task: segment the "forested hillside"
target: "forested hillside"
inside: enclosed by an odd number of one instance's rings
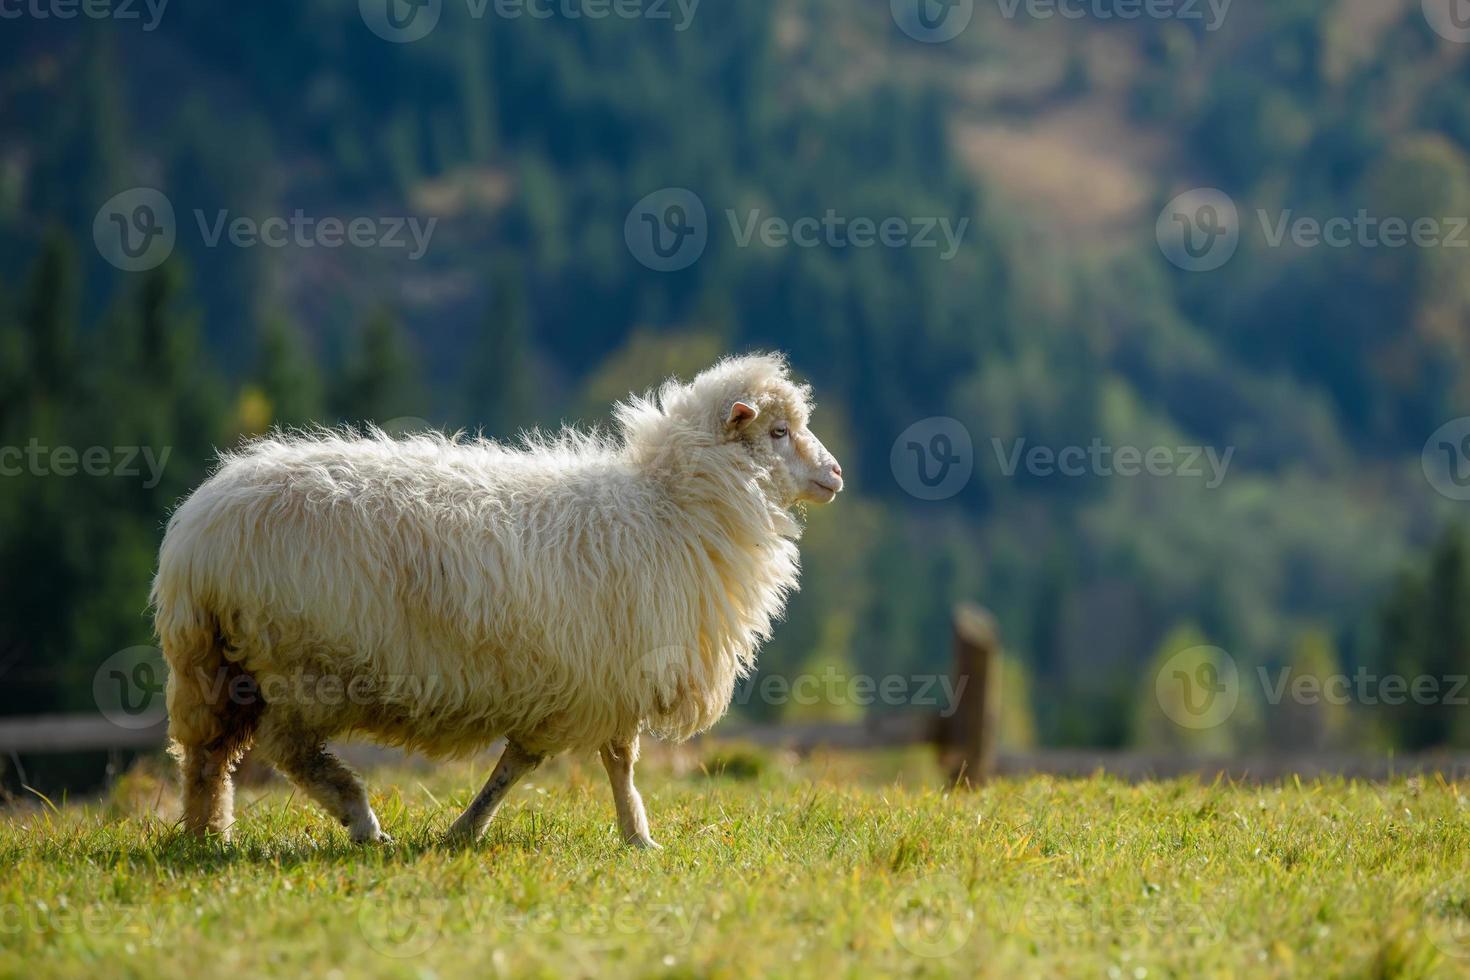
[[[210,8],[180,0],[158,22],[6,21],[0,41],[0,446],[169,447],[158,476],[0,479],[0,714],[82,708],[98,662],[150,637],[145,594],[161,529],[173,502],[205,473],[213,450],[274,425],[419,419],[508,439],[523,426],[605,422],[608,402],[734,350],[782,348],[818,394],[817,428],[850,475],[849,494],[807,520],[804,588],[760,661],[765,672],[832,668],[881,676],[946,668],[949,603],[975,597],[997,611],[1039,739],[1055,744],[1151,742],[1152,662],[1193,641],[1222,646],[1247,670],[1295,664],[1312,671],[1470,672],[1470,558],[1450,529],[1461,507],[1425,481],[1420,452],[1441,424],[1470,413],[1470,248],[1298,247],[1269,240],[1279,216],[1470,216],[1470,49],[1436,35],[1415,3],[1315,0],[1238,4],[1218,31],[1197,22],[1009,19],[983,2],[961,37],[922,45],[896,28],[886,5],[814,0],[708,2],[683,19],[504,18],[446,0],[437,28],[412,44],[383,41],[345,0]],[[425,249],[209,244],[219,220],[291,215],[435,219]],[[955,249],[741,243],[750,215],[819,219],[826,214],[964,226]],[[1166,202],[1192,187],[1222,188],[1240,208],[1240,250],[1222,269],[1187,273],[1161,253],[1154,226]],[[161,190],[177,216],[173,254],[151,271],[120,272],[93,243],[103,203],[137,186]],[[692,190],[708,212],[708,247],[685,269],[648,269],[624,240],[630,208],[665,187]],[[927,501],[894,472],[899,434],[933,416],[957,419],[972,438],[973,475],[956,495]],[[1212,450],[1224,468],[1195,475],[1076,475],[1008,462],[1028,448],[1093,446]],[[1333,738],[1412,747],[1470,740],[1446,719],[1379,711]],[[1266,710],[1242,713],[1206,747],[1232,749],[1281,738],[1290,728]]]

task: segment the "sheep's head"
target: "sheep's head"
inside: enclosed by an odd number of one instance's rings
[[[772,353],[724,359],[686,384],[671,379],[659,390],[657,398],[634,398],[614,408],[631,460],[649,470],[677,472],[684,465],[707,471],[708,458],[700,459],[701,454],[729,455],[743,475],[756,470],[761,491],[776,505],[787,508],[802,502],[828,503],[843,489],[842,468],[808,426],[811,408],[810,389],[791,380],[783,357]]]
[[[714,402],[720,436],[748,451],[764,474],[765,491],[783,507],[803,502],[824,504],[832,501],[843,487],[842,468],[809,427],[811,405],[809,389],[790,380],[784,360],[774,354],[728,359],[695,380],[696,389],[706,385],[718,392]]]
[[[842,471],[838,462],[809,428],[805,414],[780,403],[762,405],[759,397],[734,400],[727,411],[724,426],[729,437],[743,443],[766,474],[767,490],[783,507],[805,502],[823,504],[831,502],[843,487]]]

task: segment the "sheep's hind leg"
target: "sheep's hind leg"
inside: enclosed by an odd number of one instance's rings
[[[182,775],[184,808],[184,825],[188,831],[198,836],[215,833],[227,842],[230,838],[234,821],[232,771],[239,754],[226,747],[190,745],[177,747]]]
[[[269,715],[262,730],[260,745],[270,759],[284,774],[345,827],[354,843],[391,843],[392,838],[383,832],[369,801],[365,786],[359,777],[336,756],[325,748],[324,740],[311,734],[272,724]]]
[[[638,737],[634,737],[626,743],[610,742],[599,751],[611,782],[620,830],[625,842],[635,847],[660,850],[661,846],[652,840],[642,799],[633,782],[633,768],[638,756]]]
[[[478,839],[484,831],[509,789],[520,777],[536,768],[543,759],[543,755],[529,753],[513,742],[508,741],[506,748],[489,779],[464,812],[449,829],[446,840],[451,843],[469,843]]]

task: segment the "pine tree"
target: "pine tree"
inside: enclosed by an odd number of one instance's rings
[[[492,271],[490,304],[480,336],[468,368],[466,384],[466,411],[472,423],[494,437],[507,438],[535,419],[535,392],[532,360],[529,345],[529,318],[522,275],[514,264],[500,261]]]
[[[48,108],[47,126],[41,127],[34,144],[38,158],[30,169],[34,179],[34,213],[47,214],[69,229],[89,228],[98,205],[128,185],[123,180],[129,125],[119,60],[114,53],[113,31],[86,31],[77,50],[67,61],[79,69],[67,84],[54,86],[58,97]]]
[[[1214,755],[1229,755],[1239,750],[1255,715],[1255,706],[1249,697],[1244,674],[1227,652],[1212,646],[1194,624],[1182,624],[1167,634],[1144,674],[1135,717],[1134,744],[1145,749],[1187,752]]]
[[[54,232],[47,237],[29,286],[23,322],[30,371],[32,396],[44,399],[61,399],[72,386],[75,379],[75,298],[78,290],[75,249],[64,233]]]
[[[1409,692],[1400,704],[1382,706],[1399,747],[1413,751],[1448,746],[1464,726],[1459,721],[1464,707],[1447,703],[1447,695],[1454,693],[1455,678],[1470,670],[1470,556],[1463,527],[1449,528],[1435,544],[1423,572],[1412,570],[1402,573],[1379,615],[1382,672],[1405,678]],[[1433,685],[1433,697],[1411,696],[1416,682]]]
[[[1470,560],[1463,528],[1455,526],[1444,533],[1431,558],[1426,612],[1428,641],[1420,673],[1435,682],[1436,696],[1427,704],[1410,699],[1423,715],[1420,725],[1420,746],[1432,748],[1445,747],[1451,743],[1458,709],[1444,700],[1454,677],[1465,674],[1470,666]]]
[[[368,319],[333,389],[331,402],[334,413],[342,421],[386,423],[398,418],[423,415],[426,410],[418,366],[403,330],[388,310],[379,310]]]
[[[24,386],[27,372],[25,336],[6,303],[7,297],[0,291],[0,438],[4,437],[15,423],[25,398]]]
[[[259,327],[257,360],[255,379],[268,404],[272,423],[288,427],[305,425],[322,419],[322,380],[318,367],[305,339],[296,324],[285,315],[271,314],[263,319]]]
[[[75,604],[84,565],[84,527],[98,510],[75,506],[75,481],[55,477],[43,457],[40,471],[25,469],[19,477],[0,481],[0,569],[6,602],[0,604],[0,655],[20,661],[21,673],[36,678],[34,685],[0,685],[0,714],[17,709],[57,708],[64,685],[58,670],[71,651]],[[49,235],[25,291],[26,298],[18,330],[8,330],[10,355],[16,359],[23,389],[4,419],[6,444],[50,448],[70,442],[72,403],[65,397],[77,384],[73,342],[73,314],[76,276],[72,248],[63,235]]]
[[[1268,706],[1268,727],[1274,747],[1292,751],[1319,751],[1339,747],[1347,729],[1350,708],[1343,699],[1352,697],[1351,688],[1345,688],[1336,680],[1342,677],[1340,662],[1329,631],[1321,628],[1310,628],[1297,635],[1282,672],[1268,684],[1279,688],[1280,697]]]
[[[1427,586],[1423,575],[1415,570],[1405,570],[1397,579],[1379,614],[1378,621],[1379,646],[1381,653],[1378,665],[1378,671],[1410,675],[1417,671],[1426,660],[1428,623],[1424,613],[1427,606]],[[1419,728],[1423,718],[1411,705],[1399,706],[1374,706],[1380,711],[1392,741],[1400,748],[1416,748],[1425,743]]]
[[[198,311],[191,306],[187,275],[179,261],[170,261],[147,273],[114,319],[112,348],[123,356],[103,361],[104,388],[109,394],[100,426],[111,425],[117,445],[147,446],[158,456],[167,451],[172,461],[164,470],[162,482],[150,488],[133,481],[127,483],[144,515],[169,509],[178,495],[187,491],[222,442],[226,412],[222,381],[215,376],[202,349]]]

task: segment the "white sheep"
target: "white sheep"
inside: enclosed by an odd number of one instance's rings
[[[427,434],[402,439],[331,431],[270,435],[222,457],[217,470],[172,514],[152,591],[158,635],[167,661],[170,736],[183,773],[185,826],[192,832],[228,834],[233,821],[231,770],[251,743],[362,842],[386,840],[360,779],[324,747],[329,738],[350,731],[440,756],[464,754],[504,736],[508,746],[485,786],[449,831],[454,840],[480,836],[509,786],[551,753],[597,748],[610,777],[622,837],[634,846],[655,847],[632,775],[641,730],[683,739],[717,722],[798,580],[797,524],[789,510],[802,501],[829,503],[842,488],[841,467],[808,428],[809,389],[791,382],[783,358],[766,354],[723,360],[688,384],[670,381],[656,393],[615,406],[616,436],[577,432],[527,437],[524,448]]]

